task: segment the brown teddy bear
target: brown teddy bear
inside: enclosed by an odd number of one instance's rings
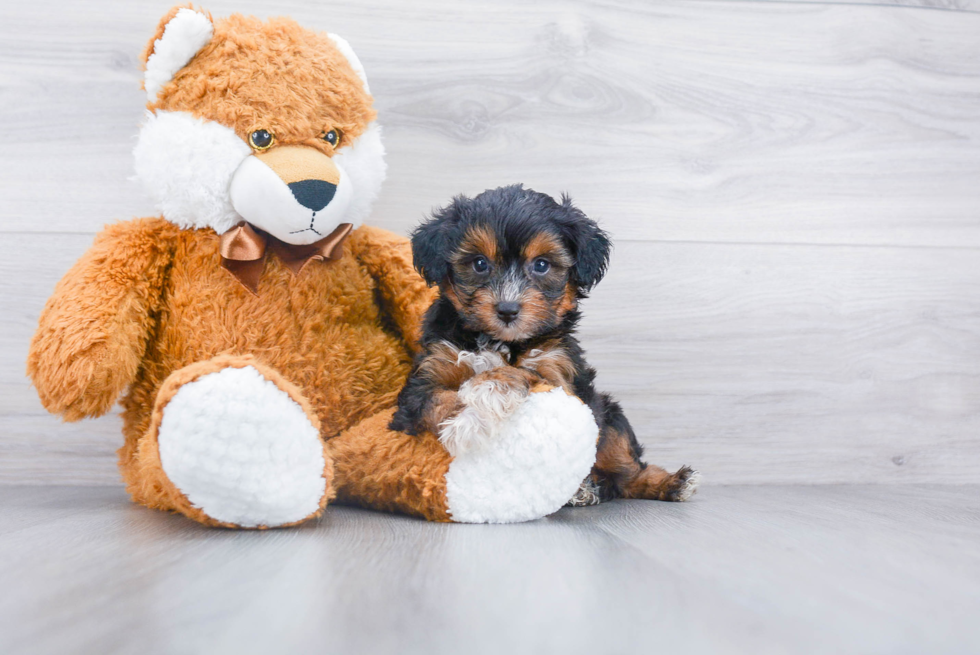
[[[125,442],[118,455],[122,475],[134,500],[150,507],[176,511],[210,526],[263,527],[293,525],[317,516],[331,499],[443,521],[516,521],[551,514],[573,495],[594,461],[597,429],[587,408],[558,389],[532,395],[497,433],[490,450],[451,457],[434,435],[410,436],[387,429],[396,397],[409,371],[421,317],[435,296],[413,269],[408,240],[363,224],[385,176],[384,152],[364,71],[348,43],[334,35],[308,31],[289,19],[260,20],[236,15],[215,22],[206,12],[186,7],[172,9],[162,20],[144,54],[147,112],[135,150],[136,171],[162,216],[111,224],[59,283],[44,310],[30,348],[28,371],[46,408],[70,421],[105,414],[122,394]]]

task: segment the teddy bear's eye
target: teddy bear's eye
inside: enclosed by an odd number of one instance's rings
[[[271,147],[274,141],[274,135],[269,131],[265,129],[259,129],[249,134],[249,143],[251,147],[257,150],[265,150]]]
[[[321,138],[335,148],[337,147],[341,139],[341,134],[339,130],[335,129],[330,129],[332,130],[327,131],[321,135]]]

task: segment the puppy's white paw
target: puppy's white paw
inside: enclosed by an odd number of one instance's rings
[[[460,386],[458,396],[464,407],[457,415],[440,425],[440,440],[453,457],[468,450],[482,447],[491,442],[505,419],[513,414],[527,398],[529,391],[525,388],[509,386],[493,380],[477,382],[470,380]]]
[[[581,484],[579,488],[566,504],[569,507],[578,507],[598,505],[602,502],[600,489],[590,475]]]
[[[481,350],[477,352],[464,350],[459,352],[457,359],[457,364],[469,366],[475,374],[479,374],[507,364],[500,353],[496,351],[486,350]]]
[[[702,477],[700,472],[696,470],[691,470],[686,479],[675,491],[677,501],[685,501],[691,498],[697,491]]]

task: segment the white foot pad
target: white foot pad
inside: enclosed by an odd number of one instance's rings
[[[202,377],[183,386],[166,405],[158,436],[161,463],[166,474],[195,507],[200,508],[211,518],[245,527],[275,526],[298,521],[316,512],[327,487],[322,471],[325,465],[320,435],[297,403],[252,366],[241,368],[228,368]]]
[[[505,523],[532,520],[551,514],[561,508],[576,492],[595,462],[598,429],[591,411],[577,399],[569,397],[561,388],[531,394],[517,410],[503,421],[490,440],[456,455],[446,476],[449,513],[454,521],[472,523]]]

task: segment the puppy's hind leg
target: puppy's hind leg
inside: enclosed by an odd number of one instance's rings
[[[662,468],[642,462],[641,458],[643,450],[620,406],[607,395],[602,395],[604,427],[601,431],[594,474],[600,485],[603,499],[616,497],[659,500],[666,501],[686,501],[698,490],[701,474],[686,465],[673,474]]]

